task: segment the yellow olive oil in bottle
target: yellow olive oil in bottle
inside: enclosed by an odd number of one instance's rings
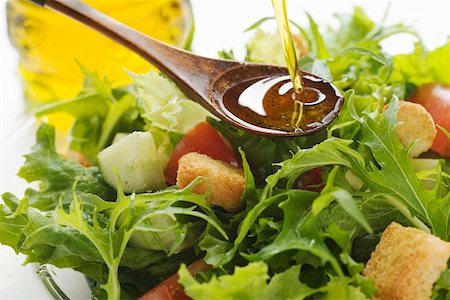
[[[131,82],[125,70],[136,72],[147,72],[151,66],[147,62],[124,47],[95,31],[69,18],[49,9],[40,7],[27,0],[9,0],[7,10],[9,38],[19,53],[19,73],[23,81],[26,99],[34,103],[38,103],[66,99],[76,96],[82,87],[83,77],[77,61],[89,70],[105,75],[112,81],[114,86],[121,86]],[[186,46],[193,28],[191,7],[188,0],[83,0],[89,5],[132,27],[157,39],[181,47]]]

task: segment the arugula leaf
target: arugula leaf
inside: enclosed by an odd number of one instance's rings
[[[360,41],[375,28],[375,24],[364,12],[361,7],[356,6],[352,14],[337,14],[336,16],[340,23],[336,29],[329,31],[326,38],[330,47],[335,53],[340,51],[339,48],[344,48],[349,46],[353,46]]]
[[[336,187],[334,183],[337,172],[340,168],[336,166],[328,175],[327,183],[322,191],[320,196],[316,199],[312,205],[312,212],[316,217],[325,207],[329,206],[332,201],[336,200],[346,213],[352,217],[357,222],[369,233],[373,233],[373,230],[370,225],[361,212],[358,206],[351,193],[347,190],[343,188]]]
[[[414,215],[418,215],[425,219],[429,219],[428,213],[425,207],[427,202],[431,199],[431,192],[426,189],[421,181],[417,178],[408,155],[408,150],[402,146],[395,132],[395,126],[397,122],[398,100],[394,98],[393,102],[390,103],[389,108],[384,116],[376,113],[373,117],[366,113],[361,119],[356,116],[353,117],[362,124],[362,134],[360,142],[370,148],[373,155],[379,167],[374,164],[370,166],[370,172],[361,168],[355,169],[355,174],[362,178],[369,186],[372,192],[377,192],[390,194],[401,201],[411,210]]]
[[[99,282],[103,281],[104,274],[106,273],[106,268],[101,257],[91,242],[83,235],[77,231],[70,228],[58,225],[55,221],[53,212],[43,212],[34,208],[27,206],[27,197],[21,203],[21,209],[16,210],[14,213],[5,206],[1,205],[0,222],[0,243],[12,247],[15,251],[27,255],[26,263],[36,262],[43,263],[49,263],[61,268],[72,268],[81,272],[90,278]],[[139,248],[127,247],[122,258],[121,265],[135,270],[144,268],[152,263],[156,263],[166,256],[162,251],[151,251]],[[89,218],[85,222],[90,222],[93,220]],[[84,217],[88,217],[87,213]]]
[[[258,253],[252,254],[243,254],[245,258],[251,261],[265,261],[274,256],[282,252],[295,249],[300,250],[307,251],[317,256],[321,259],[322,264],[329,262],[338,274],[342,276],[342,271],[333,255],[320,238],[317,230],[314,224],[314,219],[308,216],[310,207],[312,203],[313,198],[305,195],[295,197],[288,194],[288,199],[279,204],[284,214],[283,226],[281,232],[276,237],[272,243],[261,249]],[[311,192],[310,196],[315,195]]]
[[[239,248],[244,241],[255,222],[262,213],[273,204],[284,200],[290,196],[303,198],[301,197],[303,196],[311,201],[315,193],[299,190],[291,190],[281,193],[265,199],[261,199],[257,204],[248,211],[244,219],[240,222],[238,232],[233,244],[232,245],[226,242],[215,239],[216,244],[221,246],[208,247],[206,246],[211,246],[211,237],[207,236],[207,239],[203,240],[199,245],[201,249],[207,252],[205,259],[206,262],[215,266],[221,266],[231,261],[234,257]],[[220,251],[225,250],[225,253]]]
[[[329,28],[324,38],[328,47],[333,55],[340,53],[342,49],[355,48],[361,48],[374,50],[378,50],[381,48],[380,43],[383,40],[393,35],[400,33],[406,33],[418,36],[417,33],[409,26],[401,24],[396,24],[387,26],[383,24],[383,21],[377,24],[367,16],[361,7],[357,6],[356,5],[352,14],[337,14],[336,16],[340,23],[335,29]],[[387,12],[386,13],[384,19],[386,18]]]
[[[109,218],[106,224],[99,223],[96,212],[101,212],[100,208],[96,210],[93,215],[92,224],[85,221],[84,216],[83,205],[79,198],[75,195],[68,213],[60,206],[55,210],[56,216],[56,222],[60,225],[74,229],[84,235],[94,246],[102,258],[108,269],[108,278],[106,283],[101,286],[107,293],[109,299],[116,299],[120,298],[120,284],[118,276],[118,268],[127,245],[133,233],[140,225],[145,220],[153,216],[162,215],[166,215],[175,218],[175,215],[183,215],[196,217],[204,220],[211,224],[226,237],[226,235],[210,212],[210,209],[205,199],[206,195],[199,195],[192,193],[192,190],[200,180],[196,180],[183,190],[170,190],[149,194],[142,194],[125,196],[119,188],[117,199],[112,210],[108,212]],[[194,210],[194,207],[182,208],[173,205],[180,200],[198,205],[207,211],[209,216]],[[156,227],[145,226],[147,231],[159,231],[160,229]],[[139,206],[146,209],[130,210],[134,207],[139,207]],[[125,219],[118,223],[121,215],[125,215]],[[151,202],[155,205],[146,205]]]

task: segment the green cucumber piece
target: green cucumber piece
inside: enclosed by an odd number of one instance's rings
[[[135,193],[161,189],[166,186],[163,170],[152,135],[148,132],[133,132],[110,146],[102,150],[98,155],[98,161],[103,177],[107,183],[117,189],[118,185],[118,175],[125,193],[137,192]]]

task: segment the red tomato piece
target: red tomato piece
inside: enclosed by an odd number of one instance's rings
[[[139,300],[174,300],[174,299],[170,293],[168,287],[165,285],[159,286],[158,284],[158,286],[154,288],[139,298]]]
[[[324,183],[321,176],[322,172],[322,168],[314,168],[300,175],[297,181],[296,187],[299,189],[311,191],[320,192],[323,188],[325,184]]]
[[[231,147],[227,141],[225,141],[218,131],[211,126],[208,122],[202,122],[197,125],[186,134],[177,144],[165,170],[165,175],[167,183],[172,185],[176,183],[176,179],[178,167],[178,161],[185,153],[196,152],[210,156],[211,158],[223,161],[237,167],[239,165],[239,161]]]
[[[416,89],[409,100],[413,102],[421,104],[432,116],[436,124],[444,128],[448,131],[450,131],[450,86],[442,84],[425,84]],[[431,150],[437,153],[443,157],[450,157],[450,139],[438,128],[436,137],[431,148]]]
[[[139,298],[139,300],[190,300],[191,298],[187,296],[184,292],[183,288],[178,282],[179,278],[178,274],[174,274],[149,291]],[[188,270],[191,274],[195,274],[197,272],[210,270],[211,266],[207,264],[203,259],[201,259],[188,266]]]

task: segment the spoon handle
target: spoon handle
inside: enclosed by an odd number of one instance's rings
[[[98,11],[81,1],[77,0],[31,0],[36,4],[48,7],[56,11],[72,18],[96,30],[133,51],[151,63],[173,80],[185,94],[206,107],[203,102],[208,99],[208,89],[213,78],[238,63],[224,60],[219,60],[211,59],[195,55],[191,53],[171,46],[156,40]]]

